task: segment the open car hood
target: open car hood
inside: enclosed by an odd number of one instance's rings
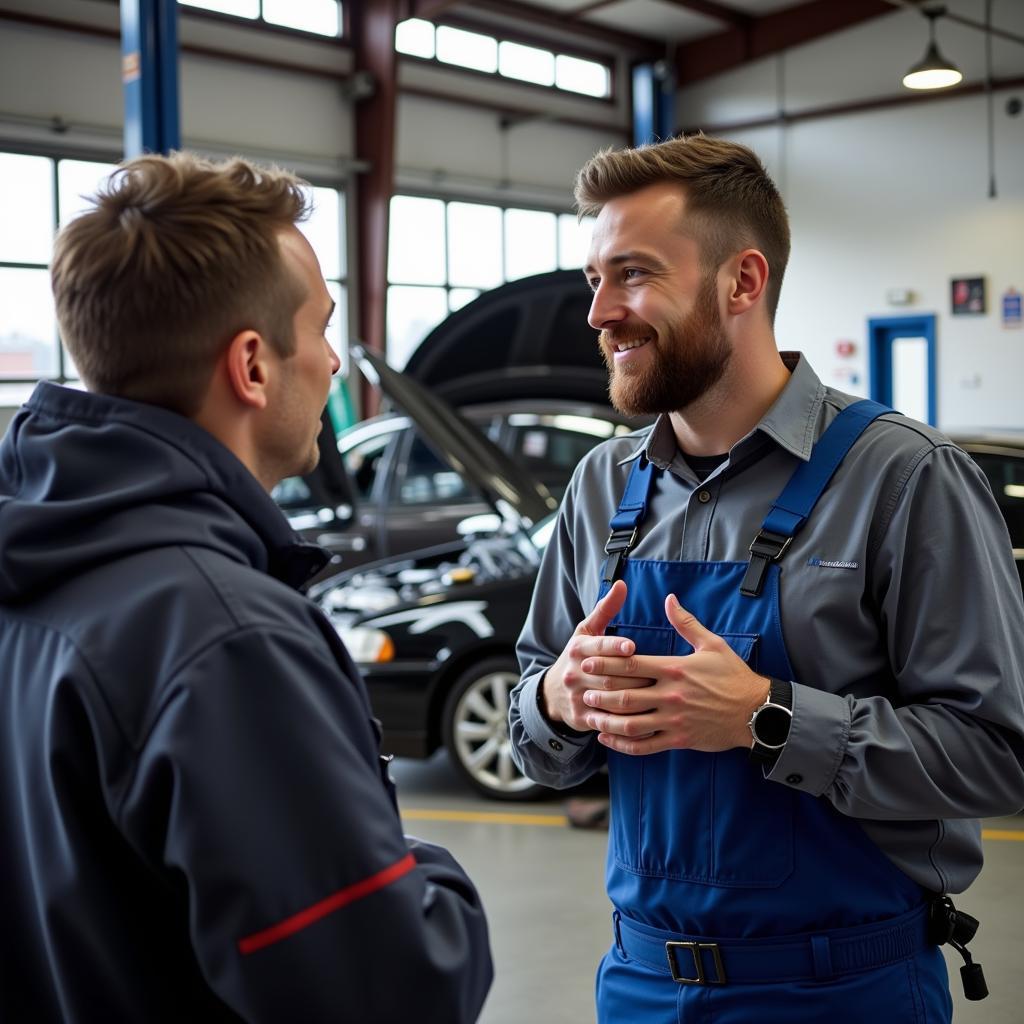
[[[445,402],[407,374],[396,371],[378,354],[360,345],[352,345],[350,349],[353,360],[370,382],[377,386],[403,412],[413,420],[424,438],[454,470],[477,486],[502,518],[507,519],[512,511],[526,528],[538,522],[557,508],[557,502],[547,489]]]
[[[596,333],[587,321],[592,295],[580,270],[565,270],[527,277],[488,291],[442,321],[413,352],[403,372],[454,406],[521,399],[555,399],[608,406],[608,374],[601,358]]]

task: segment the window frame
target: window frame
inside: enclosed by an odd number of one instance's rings
[[[469,19],[446,15],[434,21],[419,19],[430,23],[435,31],[442,26],[489,36],[498,43],[499,69],[493,72],[483,71],[439,60],[436,55],[436,36],[434,57],[423,57],[396,51],[397,59],[465,74],[492,81],[496,81],[539,91],[548,96],[554,93],[561,97],[615,106],[618,101],[617,59],[613,56],[572,46],[552,45],[551,40],[503,27],[497,29]],[[556,84],[546,85],[501,74],[500,69],[500,46],[501,42],[511,42],[550,52],[556,59],[560,55],[573,57],[604,66],[608,73],[609,89],[607,96],[596,96],[560,87]]]
[[[179,16],[196,16],[213,20],[226,25],[256,27],[261,30],[283,34],[293,38],[310,39],[328,43],[340,44],[351,49],[350,18],[351,4],[360,0],[338,0],[341,5],[341,13],[339,34],[332,36],[266,21],[263,16],[263,0],[259,0],[259,13],[256,18],[247,18],[237,15],[197,7],[187,6],[175,2]]]
[[[344,273],[338,277],[325,278],[326,283],[339,285],[345,299],[345,321],[342,325],[340,358],[344,369],[348,364],[347,348],[351,338],[351,321],[353,308],[351,264],[352,260],[352,222],[350,212],[351,191],[348,182],[328,181],[321,179],[303,178],[311,188],[329,188],[339,193],[340,218],[344,221],[344,234],[339,230],[340,255],[344,258]],[[21,156],[41,157],[50,160],[53,223],[56,231],[61,228],[60,211],[59,164],[64,160],[119,164],[124,158],[120,151],[108,150],[102,151],[71,147],[64,149],[48,146],[30,146],[11,144],[0,146],[0,153]],[[43,380],[63,385],[78,385],[80,377],[69,375],[64,342],[55,316],[54,320],[55,342],[57,347],[56,372],[51,374],[25,375],[0,375],[0,388],[36,385]],[[49,274],[53,259],[47,263],[0,260],[0,270],[15,269],[42,270]],[[13,403],[0,396],[0,407],[10,407]],[[266,158],[254,158],[257,163],[266,163]]]
[[[404,197],[437,200],[444,204],[442,221],[444,230],[443,259],[444,282],[439,284],[427,284],[395,279],[388,276],[385,303],[392,287],[444,290],[446,311],[444,319],[456,314],[466,303],[453,311],[451,304],[451,292],[456,291],[476,290],[478,297],[488,291],[522,278],[509,279],[506,246],[506,215],[509,210],[520,210],[552,214],[556,217],[555,246],[556,270],[577,268],[562,266],[562,243],[558,220],[563,216],[577,217],[576,212],[557,205],[514,203],[506,197],[488,198],[453,193],[441,195],[423,188],[396,188],[390,198]],[[501,234],[500,243],[501,265],[501,280],[490,289],[451,283],[449,253],[449,230],[448,207],[452,202],[495,207],[501,211]],[[409,353],[409,357],[418,347],[418,343]],[[389,326],[386,322],[385,329],[386,335]],[[392,235],[389,230],[389,247]]]

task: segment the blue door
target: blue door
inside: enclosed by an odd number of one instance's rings
[[[908,416],[935,427],[936,423],[935,315],[917,315],[913,316],[873,319],[868,320],[870,389],[870,398],[894,408]]]

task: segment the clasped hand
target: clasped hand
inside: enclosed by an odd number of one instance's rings
[[[603,634],[623,606],[628,591],[624,582],[618,580],[577,629],[558,659],[543,679],[543,695],[548,716],[579,731],[594,730],[600,743],[623,754],[642,755],[675,748],[714,751],[750,746],[751,734],[747,724],[754,710],[767,699],[769,680],[753,672],[722,638],[707,629],[670,594],[665,598],[666,619],[695,650],[685,657],[636,655],[633,640]]]

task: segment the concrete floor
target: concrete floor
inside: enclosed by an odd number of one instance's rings
[[[480,890],[489,918],[497,975],[479,1024],[582,1024],[593,1019],[593,982],[595,967],[610,943],[610,907],[604,894],[603,874],[606,833],[573,830],[563,824],[559,798],[531,804],[500,804],[474,796],[455,774],[442,752],[426,763],[397,759],[393,769],[407,832],[447,846],[462,863]],[[1015,837],[985,839],[986,870],[957,905],[983,922],[971,952],[984,966],[991,996],[980,1003],[964,1001],[958,972],[962,962],[955,952],[948,956],[957,1024],[1020,1024],[1024,1019],[1024,971],[1021,964],[1024,900],[1024,816],[984,822],[986,830],[1016,833]]]

